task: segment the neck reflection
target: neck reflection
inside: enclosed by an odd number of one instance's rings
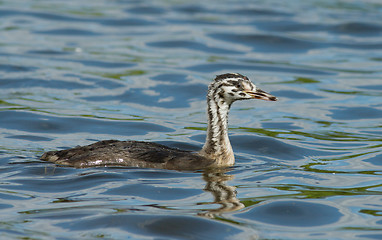
[[[198,215],[212,218],[223,213],[236,211],[241,209],[245,207],[236,196],[236,187],[230,186],[225,183],[235,177],[232,175],[226,174],[227,169],[211,169],[203,172],[203,178],[206,182],[204,190],[211,193],[215,199],[212,203],[218,204],[221,206],[218,208],[205,210],[199,213]]]

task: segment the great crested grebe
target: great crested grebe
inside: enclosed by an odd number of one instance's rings
[[[41,157],[42,160],[53,162],[60,165],[76,167],[79,168],[101,166],[128,166],[146,168],[157,168],[181,170],[191,170],[202,169],[212,167],[221,167],[232,166],[235,161],[233,152],[228,135],[228,115],[231,104],[236,100],[259,99],[271,101],[276,101],[277,98],[266,92],[258,88],[245,76],[235,73],[229,73],[218,75],[208,87],[207,102],[207,109],[208,123],[206,139],[204,146],[199,152],[194,152],[172,148],[152,142],[131,141],[106,140],[85,146],[81,146],[66,150],[45,152]]]

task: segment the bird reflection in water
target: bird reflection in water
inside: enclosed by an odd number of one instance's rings
[[[215,209],[207,209],[197,214],[201,216],[212,218],[223,213],[236,211],[244,208],[245,206],[237,197],[236,187],[227,185],[226,182],[233,179],[235,177],[232,175],[226,174],[228,170],[226,169],[210,169],[212,170],[207,170],[203,172],[203,178],[206,182],[204,190],[211,193],[215,199],[212,203],[221,205],[220,207]]]

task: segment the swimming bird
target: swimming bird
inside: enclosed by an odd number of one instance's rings
[[[236,73],[228,73],[217,76],[211,83],[208,88],[207,99],[207,113],[208,121],[206,139],[203,148],[198,152],[194,152],[172,148],[154,142],[132,141],[106,140],[85,146],[81,146],[65,150],[45,152],[40,159],[56,163],[60,165],[69,166],[80,168],[102,166],[127,166],[145,168],[158,168],[180,170],[192,170],[203,169],[213,167],[225,167],[234,165],[235,161],[234,154],[228,136],[228,116],[229,110],[233,102],[239,100],[260,99],[270,101],[277,101],[276,97],[256,87],[246,76]]]

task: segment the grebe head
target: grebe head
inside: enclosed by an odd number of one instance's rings
[[[229,73],[216,76],[215,81],[210,85],[209,89],[211,94],[218,96],[230,105],[236,100],[259,99],[270,101],[276,101],[277,99],[276,97],[256,87],[256,85],[251,82],[248,77],[242,75],[237,73]]]

